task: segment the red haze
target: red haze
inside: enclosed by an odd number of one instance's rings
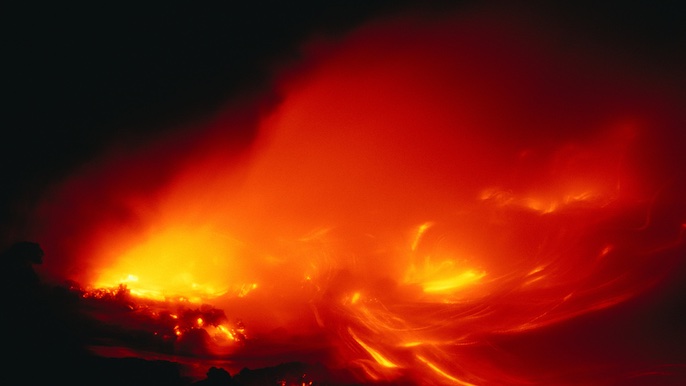
[[[268,339],[325,335],[332,366],[351,366],[367,381],[405,378],[420,384],[511,384],[537,380],[537,366],[507,359],[507,354],[488,347],[497,337],[521,334],[626,302],[659,282],[683,253],[684,211],[680,173],[684,160],[675,149],[684,139],[672,131],[677,120],[668,95],[608,63],[597,67],[596,58],[582,52],[561,50],[552,31],[543,31],[509,17],[478,13],[443,17],[404,17],[368,24],[338,41],[306,44],[304,62],[283,73],[271,91],[279,102],[266,109],[230,109],[218,118],[126,152],[116,148],[77,173],[48,195],[39,214],[44,225],[38,238],[47,252],[46,275],[60,279],[72,279],[90,286],[114,286],[123,281],[140,296],[195,296],[244,319],[249,330]],[[578,371],[579,362],[553,365],[565,371]],[[505,343],[515,354],[538,355]],[[235,132],[257,134],[236,140]],[[569,383],[562,374],[551,383]],[[612,362],[599,364],[618,372]]]

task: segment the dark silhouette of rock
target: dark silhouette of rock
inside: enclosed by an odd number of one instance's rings
[[[131,357],[125,358],[105,358],[92,356],[84,359],[81,363],[82,367],[81,371],[75,371],[70,380],[72,385],[126,386],[186,386],[191,382],[180,375],[180,365],[173,362],[161,360],[149,360]]]
[[[18,242],[12,245],[3,252],[0,257],[0,263],[2,266],[2,281],[4,289],[22,290],[34,287],[39,284],[39,279],[33,268],[33,264],[42,264],[44,253],[39,244],[34,242],[22,241],[24,242]]]
[[[44,253],[38,243],[20,241],[1,253],[3,295],[7,301],[0,305],[3,336],[0,340],[7,357],[2,363],[4,367],[0,372],[0,385],[26,386],[56,384],[71,386],[93,385],[111,386],[238,386],[292,384],[333,385],[331,375],[324,367],[295,362],[255,369],[246,368],[233,376],[222,368],[212,367],[206,372],[206,379],[195,382],[181,374],[181,365],[172,361],[143,359],[134,357],[120,358],[101,357],[88,350],[89,345],[103,338],[133,346],[140,344],[149,349],[145,342],[146,336],[125,325],[121,330],[113,331],[104,327],[98,319],[94,319],[87,310],[107,311],[109,316],[133,317],[134,313],[122,306],[128,304],[125,288],[120,288],[111,298],[85,299],[77,284],[68,282],[63,286],[50,287],[41,282],[33,267],[43,262]],[[204,329],[189,328],[176,343],[175,351],[188,355],[202,357],[208,352],[209,335]],[[188,310],[183,317],[191,321],[201,317],[210,324],[227,319],[222,311],[206,307],[196,310]]]
[[[206,379],[196,382],[192,385],[197,386],[238,386],[233,380],[231,376],[227,371],[222,368],[218,368],[213,366],[208,370]]]
[[[165,361],[153,361],[136,358],[103,358],[90,353],[87,349],[88,340],[94,338],[89,335],[98,330],[92,327],[97,323],[82,312],[83,299],[65,287],[50,287],[41,282],[32,265],[43,263],[44,252],[38,243],[25,241],[14,244],[0,254],[2,293],[4,302],[0,303],[0,331],[4,332],[0,340],[5,354],[0,371],[0,385],[26,386],[56,384],[76,386],[87,385],[116,386],[186,386],[191,381],[181,376],[178,363]]]
[[[180,337],[176,343],[176,351],[182,355],[201,356],[207,355],[210,350],[209,349],[211,338],[208,332],[203,329],[195,328],[187,331]]]

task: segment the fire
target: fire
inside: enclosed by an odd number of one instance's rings
[[[97,287],[110,287],[123,282],[134,294],[161,300],[168,296],[179,295],[201,299],[213,298],[241,287],[244,283],[228,283],[221,273],[231,270],[231,260],[225,257],[233,254],[221,235],[209,229],[176,229],[172,228],[156,232],[148,239],[144,240],[118,256],[113,256],[114,265],[110,266],[95,279],[93,285]],[[189,259],[188,256],[198,256],[197,260]]]
[[[425,293],[446,294],[454,293],[461,288],[478,283],[480,279],[487,275],[485,272],[468,269],[459,266],[458,262],[466,260],[461,259],[456,256],[444,256],[441,258],[436,258],[430,255],[426,255],[419,261],[415,261],[410,264],[405,274],[403,281],[404,285],[411,285],[415,284],[420,285]],[[422,238],[434,223],[426,222],[417,227],[417,232],[412,243],[411,252],[416,254]]]
[[[129,214],[128,220],[98,219],[78,236],[91,240],[86,247],[74,249],[91,269],[68,271],[92,288],[127,288],[132,296],[157,302],[177,339],[195,343],[188,335],[207,333],[218,348],[206,350],[230,358],[253,355],[249,340],[283,343],[297,353],[288,343],[299,339],[326,345],[328,366],[354,369],[363,382],[407,379],[417,384],[525,384],[536,376],[514,365],[494,344],[504,337],[519,336],[617,305],[641,294],[665,276],[684,243],[684,218],[660,217],[663,181],[649,180],[637,154],[655,126],[626,105],[634,105],[633,96],[620,96],[601,79],[608,74],[580,76],[544,43],[518,41],[508,28],[449,20],[436,24],[404,20],[366,27],[339,43],[336,50],[319,57],[315,46],[308,72],[285,75],[277,87],[281,103],[255,120],[259,135],[238,161],[224,155],[222,130],[229,130],[221,118],[199,131],[204,147],[179,161],[167,161],[179,171],[152,193],[122,197],[111,205]],[[205,303],[227,311],[224,317],[187,308],[184,315],[175,313],[181,298],[194,306]],[[590,103],[581,84],[599,84]],[[509,63],[504,71],[494,71],[493,61]],[[502,52],[490,47],[494,39],[507,48]],[[575,363],[560,365],[566,371],[578,370]],[[242,323],[229,323],[233,317],[244,319],[251,336]],[[115,173],[112,181],[94,180],[117,186]]]
[[[466,271],[450,278],[436,280],[423,283],[423,288],[425,292],[443,292],[455,290],[455,289],[474,282],[486,275],[482,273],[477,274],[472,271]]]

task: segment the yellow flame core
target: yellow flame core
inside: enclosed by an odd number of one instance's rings
[[[366,343],[364,342],[355,335],[349,327],[348,331],[353,339],[366,351],[367,351],[374,360],[382,366],[388,368],[396,368],[399,366],[389,360],[376,350]]]
[[[198,298],[212,298],[227,292],[231,287],[230,274],[236,270],[232,257],[233,252],[223,236],[208,228],[170,228],[156,233],[112,259],[116,263],[101,272],[94,284],[98,287],[112,287],[124,283],[134,295],[157,299],[180,294]],[[253,290],[255,285],[250,285]]]
[[[471,285],[477,284],[487,273],[483,271],[478,271],[471,269],[466,269],[454,259],[447,259],[436,262],[427,258],[420,264],[414,264],[410,266],[406,273],[404,282],[407,284],[419,284],[425,293],[430,294],[449,294]]]
[[[446,277],[439,278],[435,280],[428,281],[423,283],[423,290],[427,293],[440,293],[452,291],[477,282],[477,281],[485,276],[485,272],[476,272],[469,270],[464,272]]]

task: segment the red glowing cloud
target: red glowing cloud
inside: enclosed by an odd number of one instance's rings
[[[319,42],[304,46],[305,60],[274,83],[279,102],[250,115],[235,107],[222,117],[127,154],[116,151],[59,186],[39,213],[46,225],[40,240],[55,261],[45,263],[52,275],[98,287],[125,283],[136,294],[155,297],[178,295],[200,298],[241,314],[260,334],[284,327],[292,335],[313,335],[325,330],[334,357],[359,369],[365,380],[420,379],[456,384],[524,382],[531,374],[507,369],[500,358],[485,363],[467,358],[469,350],[485,349],[491,336],[521,333],[619,304],[639,294],[662,279],[683,248],[684,205],[677,192],[683,192],[683,182],[676,182],[683,159],[674,149],[684,138],[672,133],[671,100],[612,67],[597,68],[592,57],[557,49],[554,37],[510,18],[478,14],[435,18],[400,18],[367,25],[336,42]],[[235,132],[257,133],[248,141],[235,139]]]

